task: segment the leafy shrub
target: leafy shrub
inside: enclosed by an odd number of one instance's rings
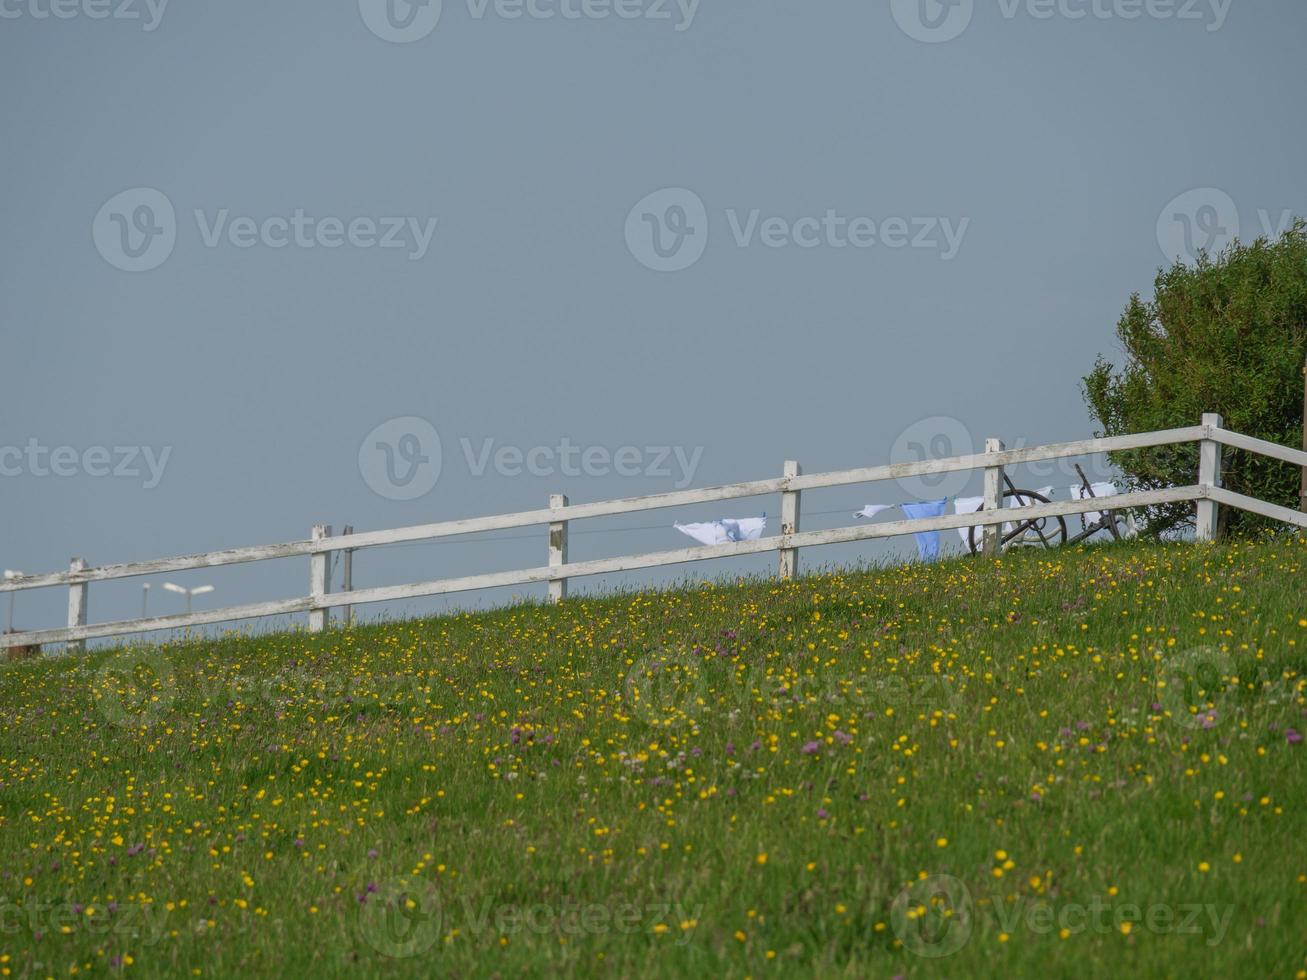
[[[1198,424],[1203,412],[1220,412],[1226,428],[1284,445],[1301,445],[1303,421],[1303,370],[1307,347],[1307,222],[1300,219],[1275,243],[1262,238],[1247,246],[1237,241],[1215,258],[1202,254],[1194,267],[1179,263],[1158,273],[1151,302],[1133,295],[1116,328],[1127,359],[1119,371],[1100,355],[1092,372],[1082,380],[1085,399],[1102,435],[1112,436]],[[1288,507],[1299,507],[1300,471],[1293,466],[1250,453],[1226,451],[1222,481],[1229,489]],[[1198,470],[1197,444],[1110,454],[1132,488],[1149,489],[1196,483]],[[1150,508],[1148,527],[1153,534],[1193,524],[1192,503]],[[1222,531],[1245,532],[1269,523],[1253,515],[1222,507]]]

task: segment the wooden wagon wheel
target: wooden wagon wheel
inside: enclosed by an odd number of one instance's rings
[[[1059,547],[1068,540],[1067,526],[1062,516],[1021,520],[1020,516],[1021,508],[1011,508],[1014,517],[1011,529],[1002,533],[1001,549],[1005,551],[1017,547],[1041,547],[1049,549]],[[1037,492],[1012,488],[1004,492],[1003,500],[1018,499],[1022,501],[1049,504],[1050,500]],[[971,554],[979,553],[983,539],[983,532],[979,534],[980,528],[974,526],[969,529],[968,544]]]

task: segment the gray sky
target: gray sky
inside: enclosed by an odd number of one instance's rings
[[[964,453],[994,434],[1015,445],[1085,438],[1092,429],[1077,388],[1132,291],[1146,289],[1168,253],[1258,234],[1307,208],[1301,116],[1307,7],[1297,0],[906,0],[804,4],[774,0],[500,0],[281,2],[171,0],[0,0],[3,358],[0,400],[0,565],[30,572],[60,570],[74,554],[96,564],[303,538],[315,521],[371,529],[537,507],[558,491],[578,502],[773,476],[793,457],[810,472],[912,458],[911,442]],[[384,584],[544,563],[544,529],[532,539],[385,549],[358,557],[357,585]],[[678,547],[670,521],[778,512],[772,499],[579,525],[574,530],[659,525],[658,529],[573,537],[578,559]],[[183,584],[217,583],[206,606],[304,594],[306,560],[175,575]],[[845,524],[853,507],[969,488],[889,486],[808,495],[809,528]],[[139,613],[140,580],[91,586],[92,621]],[[19,626],[62,626],[66,594],[52,589],[18,597]],[[910,542],[806,552],[806,565],[910,552]],[[440,437],[439,475],[429,492],[406,500],[434,475],[432,443],[409,423],[375,428],[407,416],[427,420]],[[772,557],[678,569],[676,576],[771,568]],[[179,609],[153,578],[152,612]],[[395,607],[393,615],[442,607],[435,600]],[[1073,482],[1060,471],[1027,486]]]

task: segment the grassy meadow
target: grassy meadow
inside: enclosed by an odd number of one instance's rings
[[[1286,536],[1211,546],[1136,543],[811,575],[791,583],[755,579],[337,630],[138,646],[0,665],[0,976],[506,977],[1307,977],[1307,638],[1307,538]]]

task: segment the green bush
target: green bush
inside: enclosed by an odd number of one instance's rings
[[[1248,246],[1235,242],[1214,259],[1203,253],[1194,267],[1179,263],[1158,273],[1151,302],[1133,295],[1116,328],[1127,359],[1120,372],[1100,355],[1092,372],[1082,380],[1085,399],[1102,435],[1112,436],[1197,424],[1204,412],[1220,412],[1227,428],[1284,445],[1301,445],[1303,420],[1303,369],[1307,348],[1307,222],[1300,219],[1276,242],[1260,239]],[[1293,466],[1250,453],[1227,451],[1223,461],[1226,488],[1294,509],[1299,505],[1300,471]],[[1197,444],[1110,454],[1132,488],[1149,489],[1196,483],[1198,468]],[[1150,508],[1148,526],[1154,534],[1193,523],[1191,503]],[[1253,515],[1222,507],[1222,531],[1245,532],[1269,523]]]

